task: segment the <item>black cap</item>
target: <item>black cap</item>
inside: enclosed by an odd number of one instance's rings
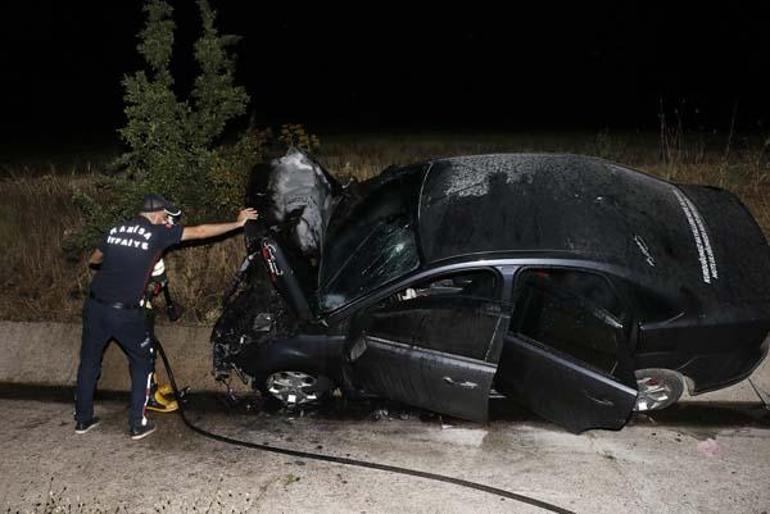
[[[144,196],[140,212],[151,212],[166,211],[166,213],[172,216],[178,216],[182,212],[178,209],[170,202],[161,195],[157,194],[151,194]]]

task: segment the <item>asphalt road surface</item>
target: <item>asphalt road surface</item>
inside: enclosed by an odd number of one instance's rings
[[[243,440],[424,470],[492,485],[576,512],[667,512],[760,513],[770,511],[770,412],[758,403],[682,404],[651,416],[637,416],[621,431],[592,431],[575,436],[526,412],[493,400],[491,423],[483,425],[446,418],[385,403],[365,402],[300,413],[266,412],[245,402],[230,410],[213,398],[192,398],[191,417],[204,428]],[[75,435],[69,390],[0,389],[0,478],[0,504],[3,512],[540,512],[536,507],[483,492],[407,476],[268,453],[209,440],[188,430],[176,414],[154,415],[160,428],[144,440],[131,441],[126,432],[127,403],[124,396],[101,398],[96,407],[103,424],[84,435]]]

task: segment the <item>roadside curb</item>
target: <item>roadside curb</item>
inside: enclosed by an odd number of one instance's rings
[[[0,321],[0,351],[4,357],[0,361],[0,383],[47,386],[74,386],[76,382],[81,334],[81,325],[72,323],[32,322],[16,322]],[[210,327],[170,325],[158,325],[155,330],[173,366],[179,386],[188,386],[194,391],[221,392],[223,387],[213,380],[211,356]],[[105,391],[127,391],[130,386],[127,359],[114,341],[106,348],[98,389]],[[165,371],[159,358],[156,367],[160,380],[165,382]]]

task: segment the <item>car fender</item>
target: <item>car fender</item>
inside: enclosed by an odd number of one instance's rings
[[[248,348],[237,358],[235,364],[243,371],[256,380],[262,380],[270,373],[280,370],[293,370],[314,371],[325,375],[339,384],[342,380],[343,348],[345,340],[344,336],[308,335],[299,335],[286,338],[276,339],[266,344]]]

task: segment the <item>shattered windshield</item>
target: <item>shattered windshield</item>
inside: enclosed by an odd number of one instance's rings
[[[386,225],[380,225],[363,240],[361,245],[339,272],[322,291],[321,305],[324,310],[331,310],[347,303],[353,299],[417,268],[419,263],[413,228],[410,223],[404,220],[399,220]]]
[[[406,168],[383,174],[381,182],[355,204],[347,207],[345,213],[334,217],[330,225],[321,263],[319,300],[322,311],[333,310],[378,287],[418,268],[420,261],[416,238],[416,212],[419,189],[423,175],[421,168]]]

